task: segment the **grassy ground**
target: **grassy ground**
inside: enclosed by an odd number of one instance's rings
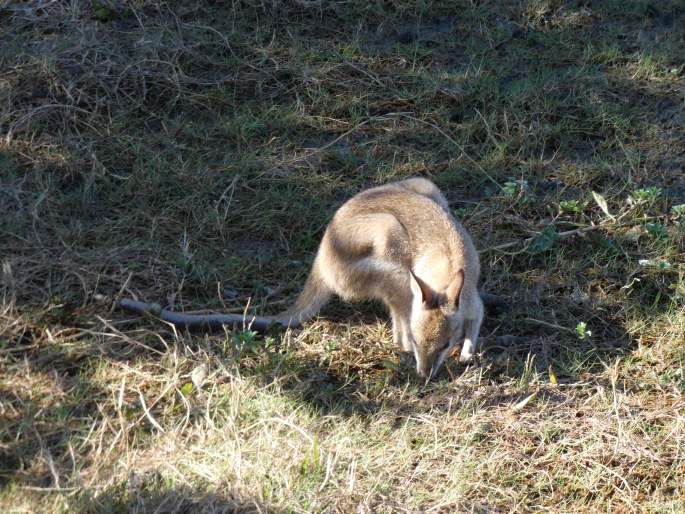
[[[0,1],[0,510],[4,512],[494,512],[542,510],[682,512],[685,508],[685,6],[679,1],[347,1],[202,2]],[[290,303],[301,286],[325,223],[345,198],[366,187],[416,175],[429,176],[441,187],[481,250],[484,289],[510,299],[511,310],[489,313],[482,332],[487,342],[480,364],[465,368],[451,360],[440,378],[425,388],[398,362],[386,317],[379,305],[334,303],[301,331],[260,338],[249,332],[190,337],[153,320],[134,319],[112,308],[112,299],[130,294],[182,310],[215,309],[274,313]]]

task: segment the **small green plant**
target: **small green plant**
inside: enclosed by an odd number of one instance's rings
[[[580,340],[585,340],[590,338],[592,334],[592,332],[591,331],[587,329],[587,325],[586,322],[580,322],[576,325],[575,330],[575,332],[577,336]]]
[[[667,239],[669,235],[667,227],[661,223],[657,222],[650,223],[646,223],[644,226],[647,231],[654,239],[658,240],[662,240]]]
[[[524,179],[516,179],[510,176],[509,179],[502,187],[505,196],[512,198],[519,197],[525,198],[528,193],[530,189],[528,182]]]
[[[181,394],[185,397],[189,397],[193,389],[193,383],[191,382],[187,382],[182,386],[180,390]]]
[[[637,189],[632,193],[631,198],[632,202],[636,205],[652,205],[659,197],[662,193],[662,189],[653,185],[652,187]]]
[[[588,201],[570,200],[563,200],[559,202],[559,207],[560,213],[565,214],[578,214],[582,212],[587,205]]]
[[[671,207],[671,213],[674,219],[681,220],[685,220],[685,204],[678,204]]]
[[[538,235],[530,242],[526,249],[528,253],[534,254],[541,253],[550,249],[560,237],[553,226],[549,225]]]
[[[453,208],[453,213],[457,219],[463,219],[466,214],[467,214],[468,210],[465,208],[455,208],[454,210]]]
[[[333,354],[334,352],[340,348],[340,344],[338,340],[336,339],[328,339],[325,343],[324,349],[325,351],[326,356],[330,358]]]
[[[187,231],[184,231],[183,237],[180,244],[180,251],[176,259],[176,265],[181,269],[183,273],[190,273],[193,267],[193,261],[194,253],[190,251],[190,241],[188,237]]]
[[[518,379],[518,385],[520,390],[524,391],[528,389],[536,377],[535,354],[528,353],[526,360],[523,364],[521,373]]]
[[[319,449],[318,437],[314,436],[311,448],[308,450],[300,464],[299,471],[301,477],[306,477],[308,476],[313,479],[317,478],[320,474],[322,470],[321,459],[321,453]]]
[[[116,11],[110,8],[105,2],[93,1],[91,6],[92,10],[92,17],[96,20],[102,22],[107,22],[116,19],[117,15]]]
[[[663,386],[672,386],[681,393],[685,393],[685,373],[683,368],[668,370],[664,373],[660,375],[659,379],[659,383]]]
[[[234,331],[232,338],[233,343],[236,349],[241,353],[245,352],[254,353],[257,349],[262,347],[262,345],[258,343],[257,339],[258,333],[251,330]]]

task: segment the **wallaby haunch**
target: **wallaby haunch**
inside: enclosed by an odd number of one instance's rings
[[[405,351],[414,353],[418,375],[428,380],[436,374],[451,349],[463,341],[460,358],[462,362],[470,361],[477,350],[478,335],[484,312],[483,303],[477,289],[480,268],[478,254],[468,233],[451,214],[446,199],[431,181],[421,178],[414,178],[362,191],[340,207],[326,229],[304,288],[293,307],[278,315],[249,319],[237,314],[189,315],[154,308],[149,304],[126,299],[120,301],[120,307],[136,312],[154,311],[162,319],[181,327],[194,328],[222,326],[246,322],[257,330],[265,330],[272,324],[295,327],[315,315],[334,293],[346,300],[379,299],[388,307],[392,319],[394,341]]]

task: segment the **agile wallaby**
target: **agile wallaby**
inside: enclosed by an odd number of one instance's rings
[[[263,330],[273,323],[294,327],[315,315],[334,293],[346,300],[379,299],[388,307],[392,319],[394,341],[405,351],[414,353],[418,375],[428,380],[435,376],[450,350],[462,340],[460,362],[470,361],[477,349],[478,335],[484,312],[483,303],[477,289],[480,267],[478,254],[469,235],[450,213],[446,199],[432,182],[423,178],[414,178],[362,191],[340,207],[326,229],[304,288],[293,307],[276,316],[253,318],[253,327]],[[160,318],[180,326],[192,328],[244,322],[240,315],[186,315],[157,309]],[[124,308],[137,312],[152,311],[150,304],[123,299],[119,304]]]

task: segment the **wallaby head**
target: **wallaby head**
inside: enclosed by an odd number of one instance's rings
[[[464,270],[459,270],[454,277],[444,292],[435,291],[422,279],[410,270],[410,281],[413,298],[410,319],[410,325],[413,350],[416,362],[417,374],[428,381],[436,374],[443,362],[454,346],[463,339],[463,317],[459,313],[459,299],[464,279]]]

